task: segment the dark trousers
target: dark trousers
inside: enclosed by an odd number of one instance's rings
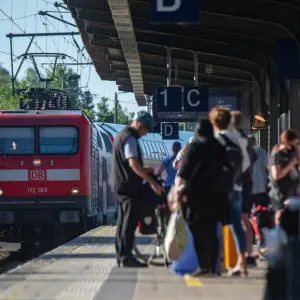
[[[118,206],[118,213],[116,233],[115,243],[117,256],[117,260],[124,261],[132,255],[133,244],[135,237],[135,232],[137,227],[138,221],[138,214],[139,210],[138,205],[139,201],[133,196],[121,194],[117,194]]]
[[[193,236],[195,248],[198,256],[199,262],[201,269],[205,269],[209,270],[214,273],[216,270],[217,263],[219,252],[219,242],[217,234],[217,222],[213,220],[208,220],[204,218],[202,220],[200,219],[195,222],[190,222],[189,226]]]

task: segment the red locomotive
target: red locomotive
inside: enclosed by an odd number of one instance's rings
[[[13,242],[22,243],[31,242],[37,239],[52,243],[64,236],[70,237],[94,227],[99,223],[100,202],[99,195],[99,151],[97,147],[97,130],[82,110],[72,109],[31,110],[24,109],[13,111],[0,111],[0,118],[0,242]]]

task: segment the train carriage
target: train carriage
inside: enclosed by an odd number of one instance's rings
[[[81,110],[20,110],[18,111],[1,111],[0,117],[0,220],[1,242],[9,241],[22,242],[31,240],[35,238],[35,234],[45,236],[45,231],[51,233],[54,239],[64,231],[68,234],[76,234],[98,225],[100,213],[99,186],[100,163],[99,150],[97,144],[97,131],[93,124]]]

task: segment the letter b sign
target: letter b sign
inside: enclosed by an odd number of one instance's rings
[[[170,23],[168,24],[175,23],[195,23],[199,22],[200,10],[200,6],[199,4],[201,0],[150,0],[150,22],[157,23]]]

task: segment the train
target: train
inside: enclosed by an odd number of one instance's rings
[[[5,245],[17,244],[21,250],[31,243],[49,243],[54,246],[66,240],[106,223],[116,217],[116,201],[111,174],[113,145],[116,134],[123,129],[124,125],[92,122],[81,109],[20,109],[20,110],[0,111],[0,247],[5,248]],[[170,142],[163,141],[159,134],[149,134],[139,140],[146,165],[158,169],[163,158],[170,154]],[[184,137],[181,142],[186,143],[193,133],[181,133]]]

